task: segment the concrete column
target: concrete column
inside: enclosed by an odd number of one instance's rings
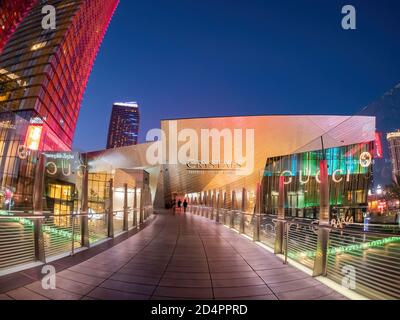
[[[128,222],[128,213],[129,215],[128,206],[128,187],[127,183],[124,183],[124,194],[123,211],[123,229],[124,231],[128,231],[129,227]]]
[[[329,235],[330,231],[329,224],[329,213],[330,209],[329,200],[329,188],[328,169],[327,162],[325,159],[320,162],[320,204],[319,223],[318,232],[317,249],[314,265],[313,276],[325,276],[327,273],[327,261],[328,257]]]
[[[89,238],[88,213],[88,194],[89,174],[89,170],[87,162],[85,158],[85,163],[83,175],[82,180],[81,206],[81,246],[85,247],[89,247],[90,243]]]
[[[109,184],[109,202],[107,211],[108,213],[108,237],[114,237],[114,233],[113,214],[113,179],[110,179]]]
[[[242,199],[241,210],[240,227],[239,232],[243,234],[245,231],[245,215],[247,203],[247,191],[244,187],[242,190]]]
[[[285,201],[284,182],[284,178],[282,175],[279,179],[279,185],[278,208],[278,220],[276,223],[276,233],[274,250],[275,254],[279,254],[283,253],[284,246],[285,224]]]

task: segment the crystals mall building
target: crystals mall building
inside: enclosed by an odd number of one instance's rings
[[[368,206],[367,197],[373,175],[375,127],[375,118],[363,116],[255,116],[200,118],[165,120],[161,121],[161,129],[149,131],[146,143],[125,147],[86,153],[68,152],[52,152],[30,150],[28,146],[17,146],[13,154],[1,153],[0,174],[1,191],[0,198],[2,210],[29,211],[33,209],[34,193],[40,190],[43,210],[61,214],[80,212],[81,187],[84,170],[88,169],[89,189],[89,211],[101,212],[107,209],[111,185],[114,194],[114,209],[122,205],[119,196],[124,185],[128,185],[130,198],[135,194],[133,190],[148,190],[149,200],[155,208],[168,206],[172,199],[180,198],[199,205],[210,205],[209,199],[216,199],[218,195],[224,195],[223,206],[232,209],[239,208],[244,194],[246,201],[245,210],[250,213],[255,212],[256,188],[260,186],[260,211],[275,215],[278,207],[279,180],[284,176],[286,216],[314,219],[318,218],[320,180],[319,163],[323,158],[327,159],[330,191],[331,217],[350,217],[356,222],[362,222]],[[0,143],[4,148],[10,123],[0,127],[2,133]],[[10,173],[10,160],[14,164]],[[8,167],[7,173],[2,169]]]

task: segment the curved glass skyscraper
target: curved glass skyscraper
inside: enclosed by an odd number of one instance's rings
[[[97,53],[105,33],[119,0],[0,0],[1,11],[0,22],[0,102],[0,208],[31,208],[33,190],[35,190],[35,169],[38,162],[38,153],[42,151],[71,151],[74,133],[84,91]],[[55,10],[55,28],[49,29],[41,24],[50,16],[48,10],[42,10],[45,5],[51,5]]]
[[[34,146],[42,150],[69,150],[71,147],[82,98],[96,55],[111,18],[119,0],[53,0],[44,2],[36,1],[9,39],[0,56],[0,111],[16,112],[29,123],[42,127],[39,141]],[[42,12],[43,5],[52,5],[56,10],[56,29],[43,29],[42,21],[45,16]],[[28,126],[16,128],[21,131],[22,136],[30,133]],[[10,114],[9,122],[15,122],[14,114]],[[38,129],[35,135],[39,135]]]
[[[0,0],[0,53],[9,38],[15,30],[18,24],[25,16],[29,11],[32,6],[37,0]]]

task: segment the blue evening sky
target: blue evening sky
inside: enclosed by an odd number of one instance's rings
[[[171,118],[234,115],[278,114],[353,114],[400,82],[400,1],[396,0],[284,0],[278,1],[256,0],[121,0],[107,32],[94,65],[82,105],[75,137],[75,148],[86,151],[104,149],[112,103],[119,101],[138,101],[141,114],[140,141],[144,141],[148,129],[159,127],[160,119]],[[344,31],[341,27],[341,8],[348,3],[357,8],[357,30]]]

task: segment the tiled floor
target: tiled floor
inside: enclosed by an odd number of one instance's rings
[[[10,291],[0,295],[0,299],[138,299],[262,299],[266,300],[287,299],[343,299],[345,298],[303,272],[284,264],[280,259],[243,237],[223,226],[207,219],[187,213],[174,215],[168,211],[163,211],[153,223],[132,237],[101,253],[81,263],[57,273],[57,290],[44,290],[38,281]]]

